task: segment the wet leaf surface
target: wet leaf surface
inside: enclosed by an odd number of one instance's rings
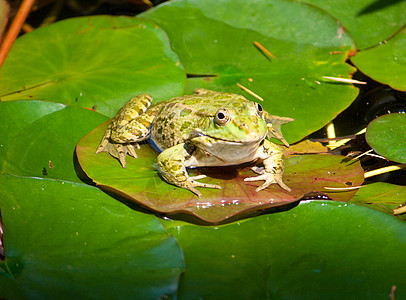
[[[351,34],[354,38],[359,49],[364,49],[378,44],[394,34],[406,24],[406,16],[404,12],[406,9],[406,5],[405,1],[365,0],[359,0],[355,1],[349,0],[343,0],[339,1],[331,0],[306,0],[305,2],[315,5],[326,11],[336,18]]]
[[[383,182],[376,182],[362,187],[355,195],[350,201],[352,203],[359,204],[379,210],[387,213],[392,214],[393,212],[392,210],[397,208],[401,205],[406,203],[406,187]],[[403,214],[398,217],[406,220],[406,214]]]
[[[186,263],[186,270],[181,282],[179,293],[181,299],[312,299],[387,299],[393,284],[397,287],[395,295],[398,300],[406,297],[406,291],[400,287],[406,286],[406,277],[402,276],[406,262],[405,252],[406,248],[405,223],[397,218],[381,212],[352,204],[329,201],[311,201],[303,203],[288,211],[259,216],[254,218],[219,226],[198,226],[184,222],[161,220],[167,231],[176,237],[183,249]]]
[[[397,35],[375,47],[360,52],[355,56],[350,59],[356,66],[362,72],[378,82],[388,85],[395,89],[405,91],[406,89],[406,54],[404,50],[406,47],[406,29],[402,29]]]
[[[107,118],[98,113],[78,107],[68,106],[57,103],[42,101],[25,100],[27,101],[0,102],[0,115],[4,121],[0,127],[0,134],[5,137],[2,142],[0,153],[2,172],[22,176],[33,176],[43,178],[61,179],[70,181],[81,182],[75,171],[73,158],[75,145],[79,140],[89,129],[102,123]]]
[[[136,212],[91,186],[65,181],[23,177],[4,174],[0,178],[0,205],[5,230],[4,243],[7,256],[5,261],[0,262],[0,289],[2,298],[11,293],[13,300],[17,291],[21,296],[16,299],[71,299],[75,298],[102,299],[124,298],[129,299],[176,297],[179,277],[184,267],[182,251],[174,238],[166,233],[162,226],[154,216]]]
[[[334,200],[347,201],[356,191],[330,193],[323,187],[348,187],[360,185],[363,180],[363,171],[358,162],[347,163],[345,157],[329,155],[307,155],[292,157],[286,160],[284,182],[292,188],[292,192],[288,192],[274,184],[259,193],[254,191],[260,184],[253,182],[244,182],[244,178],[256,175],[248,167],[206,168],[198,170],[209,177],[200,181],[222,186],[222,190],[199,188],[204,197],[199,198],[189,191],[170,185],[160,178],[153,165],[158,154],[149,144],[145,144],[137,151],[138,159],[127,157],[127,166],[124,170],[117,160],[106,153],[94,154],[108,124],[108,121],[94,130],[80,141],[77,146],[77,154],[80,165],[88,176],[102,189],[116,193],[125,198],[157,211],[167,213],[177,213],[182,212],[192,214],[208,222],[220,222],[239,214],[287,204],[298,200],[307,193],[316,191],[325,192]]]
[[[17,39],[0,72],[0,101],[31,99],[46,100],[95,109],[99,112],[111,117],[132,97],[141,93],[149,93],[157,100],[182,94],[186,80],[184,72],[175,53],[170,48],[166,34],[152,22],[128,17],[98,16],[71,18],[36,30]]]
[[[374,151],[388,159],[397,162],[406,163],[406,142],[405,138],[406,132],[406,114],[388,114],[377,118],[370,123],[367,128],[366,137],[367,142],[374,150]]]
[[[349,78],[354,69],[345,63],[348,53],[356,49],[351,37],[346,31],[340,30],[340,24],[328,14],[316,7],[294,1],[281,0],[252,2],[231,0],[223,1],[206,1],[187,0],[168,2],[141,15],[154,21],[167,32],[174,50],[178,55],[189,76],[185,93],[191,93],[194,88],[205,88],[213,90],[239,93],[254,101],[258,100],[238,87],[237,82],[263,98],[262,106],[273,115],[292,117],[295,121],[284,126],[284,135],[289,143],[295,142],[322,127],[348,106],[357,95],[358,90],[350,84],[335,83],[322,77],[331,76]],[[254,42],[258,42],[276,57],[271,58],[256,46]],[[295,15],[295,22],[290,21]]]

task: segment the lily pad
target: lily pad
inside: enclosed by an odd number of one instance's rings
[[[2,120],[0,127],[0,133],[3,138],[0,153],[2,172],[22,176],[31,176],[58,179],[81,182],[75,171],[73,157],[75,145],[88,131],[104,122],[106,117],[96,112],[78,107],[61,105],[63,104],[42,101],[25,100],[21,101],[0,102],[0,116]]]
[[[406,9],[406,1],[360,0],[355,1],[349,0],[305,0],[306,3],[310,3],[324,9],[337,19],[351,34],[354,38],[359,49],[364,49],[375,45],[389,38],[399,30],[406,24],[406,16],[404,12]]]
[[[299,140],[323,126],[349,105],[357,95],[358,90],[350,84],[339,84],[327,80],[322,76],[331,76],[347,78],[356,70],[344,62],[350,53],[356,50],[351,36],[331,16],[316,7],[294,1],[279,0],[271,1],[254,1],[236,0],[216,1],[182,0],[168,2],[140,15],[154,21],[167,32],[174,50],[178,55],[188,75],[187,92],[199,87],[221,91],[240,93],[252,100],[258,100],[238,87],[237,82],[264,98],[263,107],[273,115],[292,117],[295,121],[284,126],[284,137],[291,143]],[[272,59],[254,43],[259,42],[276,57]],[[292,23],[292,15],[296,19]]]
[[[0,204],[5,233],[4,240],[6,259],[0,262],[0,297],[11,299],[104,299],[141,299],[176,298],[179,278],[184,269],[183,255],[174,237],[168,235],[154,216],[134,211],[94,187],[79,183],[72,183],[67,181],[22,177],[4,174],[0,178]]]
[[[406,47],[406,29],[402,29],[397,35],[375,47],[360,52],[355,56],[350,59],[361,71],[377,81],[389,85],[393,88],[399,90],[406,91],[406,55],[405,51]],[[405,8],[406,10],[406,2],[403,1]]]
[[[377,118],[370,123],[367,128],[366,137],[367,142],[374,150],[374,151],[390,160],[402,163],[406,163],[406,142],[405,138],[406,130],[406,114],[388,114]]]
[[[67,299],[87,297],[101,299],[111,299],[116,297],[118,288],[122,297],[132,298],[141,297],[146,298],[175,297],[180,274],[183,270],[182,253],[176,241],[165,232],[155,217],[132,210],[94,187],[82,183],[77,176],[74,167],[74,148],[80,137],[108,118],[90,110],[45,101],[25,100],[0,103],[0,133],[2,137],[0,151],[1,172],[0,177],[0,203],[2,220],[4,224],[4,240],[6,259],[0,263],[0,298],[14,299],[39,298],[56,298]],[[115,282],[114,288],[109,284]]]
[[[222,186],[222,190],[199,188],[204,197],[199,198],[189,191],[170,185],[160,178],[153,165],[157,155],[156,151],[148,144],[141,145],[141,149],[137,151],[138,159],[127,158],[127,166],[124,170],[117,160],[106,153],[94,154],[109,122],[106,122],[81,139],[77,146],[76,152],[80,164],[86,174],[102,189],[114,192],[127,199],[159,212],[168,213],[187,213],[209,222],[221,222],[237,215],[250,212],[288,204],[298,200],[307,193],[317,191],[326,192],[332,199],[345,201],[351,198],[355,191],[334,193],[328,193],[323,187],[346,187],[360,185],[363,180],[363,171],[358,162],[352,163],[345,162],[344,157],[329,155],[308,155],[293,157],[286,160],[284,182],[293,189],[290,193],[275,184],[258,193],[254,190],[260,183],[244,182],[244,178],[256,175],[247,167],[212,168],[198,169],[209,177],[201,181]],[[197,174],[194,170],[190,170],[190,174]]]
[[[0,125],[0,135],[2,138],[0,150],[0,169],[2,169],[4,160],[7,152],[17,134],[29,126],[37,120],[49,114],[62,109],[67,106],[57,103],[41,101],[34,101],[26,101],[4,102],[0,102],[0,118],[2,121]],[[32,136],[31,141],[36,139]]]
[[[406,286],[406,277],[402,276],[406,262],[406,223],[394,217],[384,213],[356,205],[330,201],[311,201],[302,203],[291,210],[274,214],[268,214],[222,226],[198,226],[179,221],[161,220],[168,232],[176,237],[183,249],[186,263],[186,271],[181,280],[179,295],[181,299],[346,299],[387,299],[392,286],[396,285],[395,299],[402,299],[406,297],[406,291],[401,287]]]
[[[84,107],[93,108],[106,115],[113,116],[121,106],[135,95],[146,92],[158,99],[181,95],[183,92],[186,78],[182,67],[175,53],[171,50],[166,34],[151,21],[128,17],[92,16],[64,20],[43,28],[38,29],[17,39],[0,72],[0,101],[32,99],[41,99]]]
[[[398,208],[402,204],[406,202],[406,186],[402,186],[383,182],[378,182],[363,186],[355,195],[350,201],[352,203],[359,204],[379,210],[392,214],[394,209]],[[401,218],[406,219],[406,214],[398,216]]]

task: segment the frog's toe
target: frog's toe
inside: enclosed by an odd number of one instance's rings
[[[98,147],[96,151],[96,154],[106,151],[105,149],[108,144],[109,141],[105,139],[104,138]]]
[[[258,192],[266,188],[272,184],[276,182],[279,186],[288,191],[291,191],[291,189],[283,182],[281,177],[275,176],[274,174],[268,173],[264,173],[260,175],[255,177],[249,177],[244,179],[244,181],[254,181],[265,180],[264,185],[263,183],[260,187],[256,188],[256,192]]]
[[[253,171],[258,174],[263,174],[265,172],[265,168],[264,167],[260,167],[254,166],[250,169]]]
[[[140,148],[137,142],[135,145],[131,144],[128,144],[126,145],[129,153],[132,157],[136,158],[138,157],[135,151],[134,146],[138,147],[136,148],[138,149]]]
[[[201,187],[210,188],[221,189],[222,187],[218,185],[213,184],[203,183],[192,180],[191,181],[192,185],[195,187]]]
[[[291,189],[292,188],[290,188],[283,182],[281,178],[276,178],[275,180],[278,185],[287,191],[289,191],[290,193]]]
[[[207,176],[202,174],[201,175],[193,176],[192,176],[188,178],[192,181],[194,181],[206,178]]]
[[[126,156],[126,152],[122,144],[116,144],[115,147],[118,153],[118,158],[123,168],[126,168],[126,162],[125,158]]]
[[[221,189],[221,186],[212,184],[198,182],[197,180],[202,179],[206,177],[206,175],[197,175],[199,176],[189,177],[189,180],[186,185],[185,188],[191,191],[196,194],[200,199],[202,196],[201,192],[196,189],[196,187],[200,187],[211,188]]]

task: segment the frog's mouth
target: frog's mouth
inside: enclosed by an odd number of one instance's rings
[[[220,139],[216,137],[212,137],[199,131],[193,132],[193,137],[207,137],[207,139],[193,139],[192,141],[195,146],[201,150],[205,154],[198,158],[206,166],[219,166],[219,164],[237,164],[251,161],[254,157],[258,149],[264,141],[265,137],[248,141],[231,141],[224,139]]]
[[[228,139],[219,138],[219,137],[211,135],[204,133],[199,129],[194,129],[191,134],[190,138],[203,137],[207,137],[212,139],[218,142],[222,142],[226,143],[230,145],[252,144],[260,143],[261,142],[265,139],[266,135],[260,138],[252,139],[240,140],[236,140],[232,141]]]

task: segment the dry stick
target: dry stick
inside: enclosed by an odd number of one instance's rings
[[[0,68],[5,60],[7,55],[11,48],[23,25],[28,14],[29,13],[34,2],[34,0],[24,0],[21,5],[16,16],[15,17],[0,48]]]
[[[327,133],[327,137],[330,139],[336,138],[335,129],[334,123],[333,122],[329,122],[327,125],[326,129]],[[330,146],[331,145],[336,143],[333,141],[329,141]]]
[[[262,101],[264,101],[263,98],[253,92],[247,88],[238,83],[236,83],[238,87],[239,87],[256,98]]]
[[[367,84],[367,82],[364,82],[352,79],[342,78],[328,76],[324,76],[322,77],[333,81],[348,83],[359,84]]]
[[[275,58],[275,56],[263,46],[258,42],[256,41],[255,40],[254,44],[265,53],[270,56],[270,57]]]
[[[379,175],[390,172],[400,170],[406,168],[406,164],[400,164],[396,165],[393,165],[384,167],[366,172],[364,174],[364,178],[367,178]]]

